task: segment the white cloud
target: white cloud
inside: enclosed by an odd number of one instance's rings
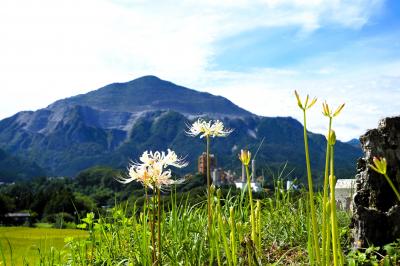
[[[308,94],[319,99],[317,105],[310,110],[308,128],[312,131],[324,134],[327,129],[327,123],[322,114],[321,103],[326,100],[331,107],[335,108],[344,102],[346,105],[340,116],[334,120],[334,125],[338,138],[342,140],[349,140],[364,134],[366,130],[377,127],[378,121],[387,116],[399,115],[400,105],[400,61],[377,66],[372,73],[369,66],[361,67],[357,70],[349,71],[338,71],[327,76],[322,72],[323,78],[316,78],[315,71],[309,71],[307,66],[297,67],[305,71],[286,70],[256,69],[246,73],[222,72],[209,73],[210,84],[215,85],[199,84],[206,91],[212,91],[216,94],[227,97],[240,106],[258,115],[271,116],[292,116],[302,122],[302,114],[298,107],[293,93],[295,89],[304,97]]]

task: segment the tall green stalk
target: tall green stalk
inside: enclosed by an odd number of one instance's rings
[[[230,235],[231,253],[232,261],[234,266],[238,265],[237,264],[237,255],[236,240],[235,236],[236,232],[235,228],[236,226],[236,224],[234,212],[234,207],[230,207],[230,215],[229,219],[230,231]]]
[[[208,134],[206,137],[206,151],[207,169],[207,193],[208,219],[208,229],[210,235],[210,233],[212,220],[212,216],[211,197],[211,189],[210,170],[210,158],[209,154],[210,148],[210,140]]]
[[[327,139],[326,159],[324,180],[323,203],[322,248],[322,259],[323,265],[330,265],[331,243],[331,237],[332,235],[332,240],[334,260],[334,265],[337,265],[338,261],[338,255],[341,251],[339,238],[337,230],[336,205],[335,194],[335,184],[336,182],[334,174],[334,145],[336,141],[336,137],[335,133],[332,129],[332,122],[333,118],[340,114],[345,105],[345,104],[339,105],[335,111],[331,110],[326,102],[322,103],[323,109],[323,115],[329,118],[329,123]],[[328,200],[328,186],[330,186],[330,195]],[[341,264],[343,264],[343,256],[340,256]],[[327,172],[330,167],[330,173]]]
[[[226,261],[228,266],[232,266],[232,258],[231,253],[230,246],[228,242],[228,238],[226,236],[226,230],[222,215],[221,214],[221,209],[220,200],[221,192],[219,189],[217,192],[217,199],[215,211],[215,219],[217,220],[218,230],[217,232],[219,236],[218,238],[222,241],[225,253]]]
[[[156,260],[156,252],[155,227],[155,221],[156,211],[155,207],[156,203],[156,199],[155,194],[153,189],[153,194],[152,201],[153,199],[152,206],[152,211],[151,228],[151,233],[152,251],[152,263],[153,265]],[[155,185],[154,186],[155,188]]]
[[[313,182],[312,179],[310,161],[309,154],[308,141],[306,125],[306,110],[304,109],[303,111],[304,125],[303,129],[304,137],[305,152],[306,160],[307,174],[309,189],[310,208],[311,222],[313,237],[312,235],[313,241],[313,249],[314,251],[317,264],[319,265],[321,261],[320,258],[320,253],[318,241],[318,232],[317,227],[316,214],[314,200]]]
[[[252,191],[250,179],[251,179],[249,172],[248,165],[245,165],[246,174],[247,178],[247,184],[249,196],[250,209],[250,213],[251,231],[251,238],[254,243],[256,242],[256,229],[254,215],[254,209],[253,204]]]
[[[257,200],[256,204],[255,217],[256,230],[257,234],[257,238],[256,243],[255,242],[257,248],[258,256],[261,257],[261,205],[260,200]]]
[[[330,148],[329,141],[327,140],[326,154],[325,169],[324,177],[323,196],[323,204],[322,208],[323,212],[322,217],[322,265],[326,265],[329,263],[327,263],[329,259],[330,253],[327,243],[327,234],[329,233],[327,211],[328,194],[329,176],[329,168]],[[332,118],[330,117],[329,119],[328,136],[330,135],[332,123]]]
[[[334,266],[340,265],[341,264],[339,259],[340,257],[340,245],[337,227],[336,203],[335,196],[335,187],[336,179],[334,175],[334,147],[335,146],[331,145],[330,166],[330,199],[331,215],[332,237],[333,258]]]
[[[158,257],[157,262],[158,265],[162,265],[162,261],[161,244],[161,193],[159,188],[155,189],[157,190],[158,200],[157,199],[158,207],[157,205],[158,211],[158,220],[157,218],[158,226]]]
[[[146,186],[144,187],[145,191],[145,200],[143,208],[143,232],[146,232],[142,234],[143,238],[142,239],[143,243],[142,244],[147,248],[143,249],[146,251],[146,257],[149,258],[150,258],[150,256],[148,252],[148,245],[149,247],[147,229],[148,224],[148,220],[151,215],[149,207],[148,191],[148,187]],[[136,219],[133,219],[133,226],[134,230],[137,228]]]
[[[326,208],[327,223],[326,224],[326,237],[325,250],[326,254],[325,261],[326,264],[324,265],[331,265],[331,223],[329,217],[330,219],[331,207],[330,200],[328,200]]]

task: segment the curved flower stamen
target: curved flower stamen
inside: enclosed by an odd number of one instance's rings
[[[135,181],[142,183],[146,187],[154,189],[154,186],[160,189],[163,187],[168,186],[175,184],[182,183],[183,180],[174,180],[170,177],[172,177],[171,170],[165,168],[169,166],[173,166],[179,168],[185,167],[189,164],[182,159],[184,158],[179,158],[174,151],[168,149],[168,153],[157,151],[153,153],[152,151],[148,152],[148,151],[143,152],[139,159],[141,163],[131,163],[128,169],[128,177],[121,177],[117,178],[118,181],[125,184]]]
[[[345,105],[345,103],[339,105],[335,111],[334,113],[329,107],[329,106],[326,102],[322,103],[323,108],[323,112],[322,112],[324,116],[331,118],[335,117],[340,114]]]
[[[310,108],[316,103],[317,99],[316,97],[313,98],[309,104],[309,95],[307,95],[305,100],[304,105],[302,102],[299,95],[296,90],[294,92],[296,97],[299,108],[303,110],[304,111]]]
[[[225,137],[229,135],[234,130],[225,128],[222,122],[218,120],[213,121],[213,120],[207,121],[209,122],[202,120],[204,119],[199,118],[199,119],[192,124],[193,125],[188,125],[189,130],[185,132],[190,136],[196,137],[196,136],[200,135],[200,138],[207,137]]]

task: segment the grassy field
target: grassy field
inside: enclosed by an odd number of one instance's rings
[[[60,250],[65,246],[64,239],[66,237],[84,238],[88,236],[87,231],[66,229],[40,228],[18,227],[0,227],[0,242],[7,264],[5,265],[26,265],[25,261],[31,265],[37,265],[40,261],[41,255],[48,257],[53,246],[58,250]],[[2,259],[0,256],[0,265],[2,265]],[[10,247],[11,245],[12,252],[10,252]]]

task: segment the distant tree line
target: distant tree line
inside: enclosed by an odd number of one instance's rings
[[[108,208],[112,207],[117,203],[127,202],[131,204],[135,203],[140,206],[143,202],[145,193],[141,184],[134,182],[124,185],[115,180],[117,176],[125,174],[124,172],[107,167],[93,167],[80,173],[74,178],[51,178],[45,177],[35,178],[30,181],[21,181],[9,184],[4,184],[0,186],[0,224],[5,224],[7,221],[4,216],[8,213],[23,212],[29,212],[31,216],[31,223],[43,222],[56,224],[79,223],[80,217],[84,217],[87,212],[105,212]],[[203,187],[204,183],[204,178],[200,175],[194,175],[188,181],[176,188],[178,192],[186,192],[190,191],[192,198],[204,195]],[[170,197],[163,196],[166,200]]]

